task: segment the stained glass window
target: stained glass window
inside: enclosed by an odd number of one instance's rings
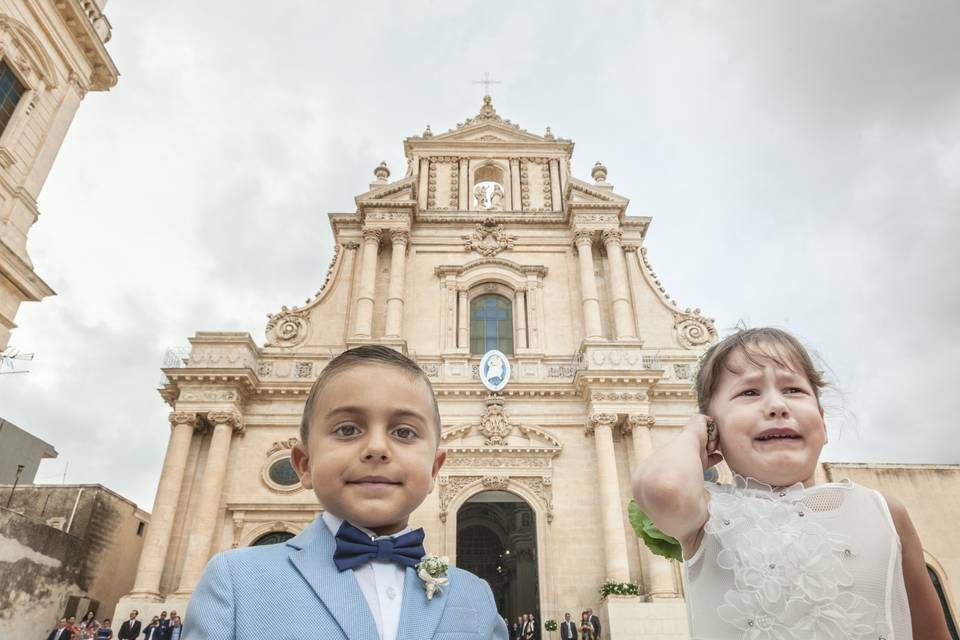
[[[0,134],[5,129],[11,118],[19,101],[26,90],[24,86],[5,61],[0,61]]]
[[[299,483],[299,477],[293,468],[289,457],[285,457],[278,460],[271,465],[269,471],[270,480],[279,485],[284,486],[291,486]]]
[[[496,349],[506,354],[513,354],[513,333],[512,304],[510,300],[503,296],[490,294],[480,296],[470,301],[470,340],[471,354],[482,354],[492,349]]]

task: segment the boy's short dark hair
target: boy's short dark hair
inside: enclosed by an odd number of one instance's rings
[[[392,348],[379,345],[366,345],[350,349],[333,358],[322,371],[311,388],[304,407],[300,427],[300,441],[306,447],[309,434],[309,422],[314,412],[316,401],[325,385],[337,374],[360,365],[381,365],[394,367],[406,373],[412,378],[422,380],[429,391],[433,406],[438,444],[440,439],[441,423],[438,404],[430,382],[426,374],[413,360]]]

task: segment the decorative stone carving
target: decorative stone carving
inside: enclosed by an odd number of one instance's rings
[[[308,379],[313,377],[313,362],[297,362],[296,365],[295,374],[297,378]]]
[[[502,225],[497,223],[494,218],[488,218],[476,225],[475,231],[470,236],[462,236],[465,251],[476,251],[485,257],[492,257],[502,251],[513,248],[516,237],[505,233]]]
[[[391,234],[391,241],[394,246],[398,245],[404,245],[408,244],[409,240],[409,232],[405,230],[395,229],[390,232]]]
[[[611,401],[616,402],[643,401],[647,399],[647,394],[641,391],[633,392],[626,391],[624,392],[602,392],[599,391],[591,393],[592,400],[597,401]]]
[[[390,172],[385,161],[382,161],[374,170],[373,172],[378,182],[386,183],[390,175]]]
[[[239,546],[245,524],[245,511],[235,511],[233,514],[233,533],[232,548],[238,548]]]
[[[716,339],[717,333],[711,320],[700,315],[699,309],[692,311],[674,312],[674,329],[678,340],[685,348],[692,349],[707,344]]]
[[[199,424],[196,413],[192,412],[179,411],[175,411],[170,413],[168,417],[171,427],[174,427],[181,424],[185,424],[196,428]]]
[[[535,457],[526,453],[495,450],[485,454],[471,455],[449,454],[443,468],[475,468],[479,467],[496,468],[539,469],[552,467],[550,457]]]
[[[439,517],[442,522],[446,522],[448,508],[453,499],[466,487],[480,480],[482,476],[449,476],[441,475],[438,480],[439,488],[439,500],[440,504]]]
[[[268,316],[268,322],[266,328],[266,339],[265,346],[273,346],[290,347],[298,345],[306,340],[309,331],[308,310],[295,308],[289,309],[283,305],[280,313]]]
[[[242,433],[245,428],[240,414],[233,411],[212,411],[207,413],[206,418],[208,422],[215,426],[222,424],[226,424],[232,427],[234,431]]]
[[[525,486],[540,499],[545,507],[545,515],[548,523],[552,523],[554,515],[552,496],[552,478],[548,476],[543,476],[539,477],[516,477],[512,479],[514,481]]]
[[[572,378],[576,372],[576,365],[560,365],[558,366],[552,366],[548,367],[547,376],[553,378]]]
[[[683,363],[681,364],[675,364],[673,365],[675,377],[679,380],[685,380],[690,379],[691,375],[690,364]]]
[[[299,443],[299,438],[294,437],[286,440],[279,441],[275,441],[271,447],[266,453],[266,456],[269,457],[280,451],[291,449]]]
[[[378,228],[368,227],[364,227],[361,233],[363,240],[376,240],[379,245],[382,235],[382,231]]]
[[[645,414],[631,414],[621,426],[622,432],[628,434],[639,428],[644,427],[649,428],[654,426],[655,422],[654,416]]]
[[[494,394],[489,394],[486,400],[486,408],[477,430],[485,437],[484,444],[488,446],[497,445],[503,445],[507,443],[507,438],[514,428],[509,422],[503,408],[503,398]]]
[[[574,233],[574,245],[579,246],[585,244],[588,246],[591,246],[593,242],[594,232],[587,230],[579,230]]]
[[[440,376],[440,365],[435,363],[428,363],[421,365],[421,368],[427,376],[431,378]]]
[[[604,166],[601,162],[597,161],[591,171],[591,175],[597,184],[601,184],[606,182],[607,174],[608,171],[606,166]]]
[[[505,476],[493,475],[490,475],[482,477],[481,482],[485,489],[490,490],[505,490],[508,486],[510,482],[510,478]]]
[[[587,435],[592,435],[597,427],[605,427],[613,429],[618,419],[617,414],[607,413],[599,413],[591,416],[590,417],[585,429]]]
[[[259,378],[264,378],[269,377],[273,375],[273,362],[260,362],[257,370]]]
[[[621,230],[617,229],[605,229],[601,234],[603,245],[616,244],[621,244],[623,235]]]
[[[236,390],[213,389],[191,389],[189,388],[182,391],[178,399],[181,401],[202,402],[235,402],[238,398],[238,394]]]

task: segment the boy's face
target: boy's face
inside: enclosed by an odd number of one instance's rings
[[[827,438],[823,414],[812,385],[802,372],[784,368],[768,358],[755,358],[758,364],[753,363],[738,349],[728,357],[729,370],[724,369],[709,406],[710,416],[716,420],[719,437],[719,447],[729,467],[738,474],[775,486],[790,486],[800,481],[808,486],[813,484],[816,465]]]
[[[433,489],[436,476],[445,459],[445,452],[439,450],[431,390],[421,381],[389,365],[363,364],[338,373],[327,382],[316,399],[314,413],[309,420],[308,443],[295,446],[291,453],[292,462],[305,488],[312,489],[323,506],[333,514],[382,535],[394,533],[406,527],[409,515]]]

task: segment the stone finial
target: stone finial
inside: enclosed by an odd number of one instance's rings
[[[378,182],[386,183],[389,176],[390,176],[390,172],[385,161],[382,161],[374,170],[373,172]]]
[[[603,165],[600,161],[597,161],[592,169],[591,174],[596,183],[600,184],[606,182],[607,172],[607,167]]]
[[[422,135],[423,138],[429,138],[433,137],[433,134],[430,125],[428,124],[425,129]]]
[[[551,130],[551,127],[548,126],[544,135],[545,140],[554,140],[555,138]]]

